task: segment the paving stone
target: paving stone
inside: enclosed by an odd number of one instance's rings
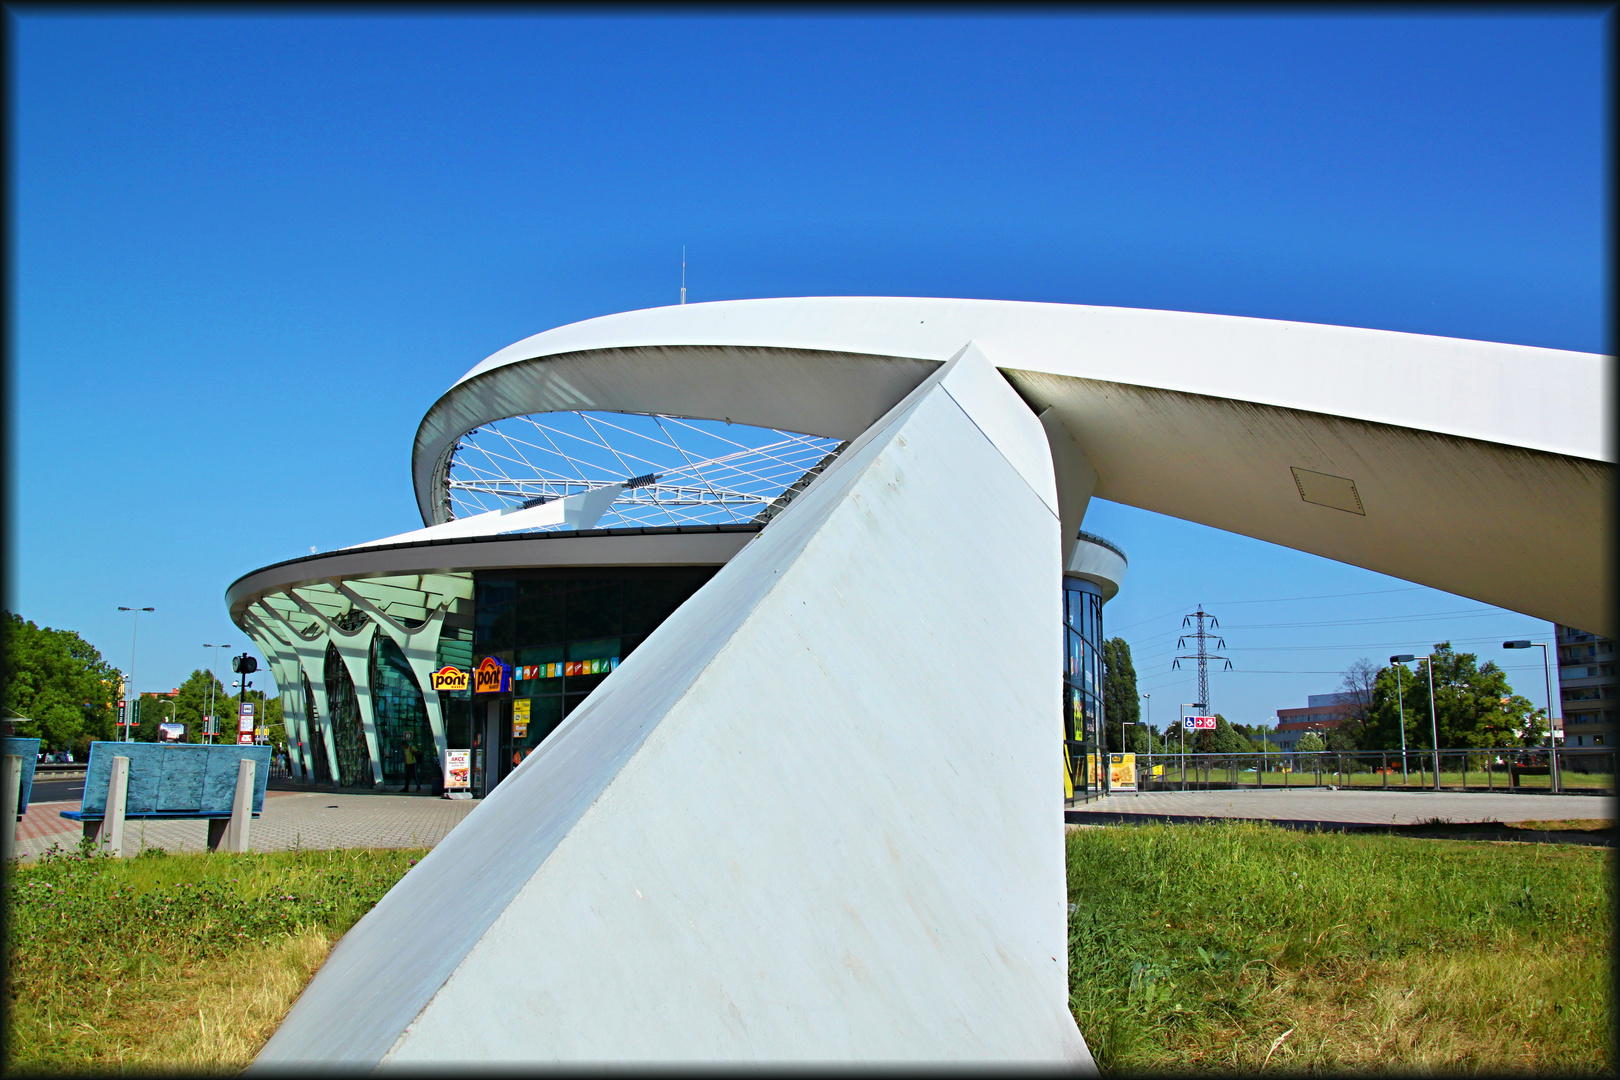
[[[480,800],[447,800],[410,795],[344,794],[268,790],[261,816],[253,821],[249,835],[249,849],[259,851],[303,849],[433,847],[478,805]],[[79,822],[59,817],[61,810],[79,808],[77,802],[34,803],[18,826],[17,853],[25,859],[35,858],[54,843],[64,850],[73,851],[83,833]],[[172,852],[206,851],[207,823],[202,820],[130,820],[125,823],[124,855],[134,857],[145,847],[159,847]]]

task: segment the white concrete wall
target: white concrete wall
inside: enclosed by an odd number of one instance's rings
[[[1040,1061],[1093,1067],[1068,1007],[1060,742],[1060,536],[1051,463],[1039,421],[971,347],[895,407],[663,625],[563,725],[345,937],[260,1056],[258,1065],[573,1061]],[[990,503],[989,514],[961,515],[963,489]]]

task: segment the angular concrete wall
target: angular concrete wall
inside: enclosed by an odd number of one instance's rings
[[[651,636],[565,723],[341,941],[259,1058],[258,1065],[582,1061],[1040,1061],[1093,1067],[1069,1013],[1060,760],[1060,535],[1051,459],[1040,422],[971,346],[896,406]],[[962,514],[966,490],[979,512]]]

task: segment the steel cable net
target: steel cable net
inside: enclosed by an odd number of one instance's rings
[[[444,494],[452,519],[559,499],[615,484],[627,483],[595,528],[733,524],[766,521],[831,461],[844,444],[837,439],[726,422],[652,414],[572,411],[525,415],[488,423],[461,436],[451,455]],[[570,526],[558,524],[520,531],[561,531]]]

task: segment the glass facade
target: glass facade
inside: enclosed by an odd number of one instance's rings
[[[1103,793],[1100,773],[1106,773],[1107,752],[1103,713],[1102,611],[1104,600],[1097,586],[1083,579],[1064,577],[1064,734],[1065,762],[1075,800],[1089,800]]]
[[[473,795],[481,798],[538,746],[652,631],[717,571],[718,567],[625,567],[621,568],[563,568],[480,572],[475,576],[474,611],[469,669],[491,655],[513,669],[512,692],[440,696],[451,709],[459,697],[465,704],[473,758]],[[450,740],[450,748],[469,746]]]
[[[423,698],[404,654],[390,637],[379,633],[374,637],[370,659],[371,697],[378,747],[381,757],[384,786],[404,785],[406,781],[404,746],[407,740],[416,748],[416,783],[431,790],[442,771],[435,742],[428,722]]]
[[[316,705],[315,697],[307,676],[300,670],[305,698],[305,714],[308,719],[310,742],[307,748],[309,762],[314,776],[325,782],[331,775],[328,756],[323,731],[325,718],[320,715]]]
[[[373,787],[375,782],[371,767],[371,760],[353,684],[336,646],[329,645],[326,656],[324,677],[326,683],[330,725],[336,749],[339,783],[343,787]]]

